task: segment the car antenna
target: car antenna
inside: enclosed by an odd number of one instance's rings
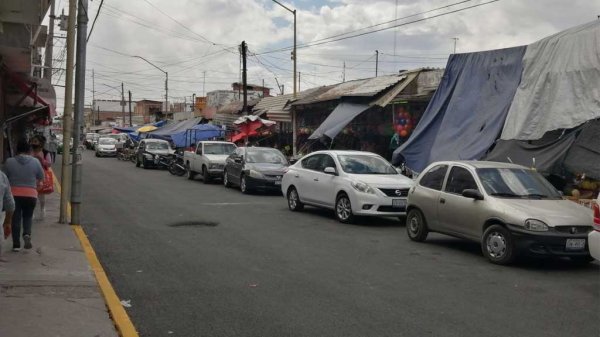
[[[511,158],[507,156],[507,160],[512,164],[514,164]]]

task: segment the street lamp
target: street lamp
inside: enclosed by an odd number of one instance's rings
[[[168,73],[143,57],[139,56],[132,56],[143,60],[157,69],[162,72],[166,75],[165,86],[165,112],[167,112],[169,111],[168,102]]]
[[[297,54],[296,47],[297,43],[296,42],[297,38],[296,11],[289,8],[276,0],[272,0],[277,4],[293,14],[294,18],[294,44],[292,53],[293,67],[293,98],[296,99],[297,97]],[[292,109],[292,130],[293,136],[292,134],[293,140],[293,156],[296,156],[297,152],[297,147],[296,142],[297,138],[296,121],[296,114],[295,109]]]

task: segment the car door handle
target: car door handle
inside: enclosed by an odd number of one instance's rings
[[[441,204],[445,204],[446,200],[444,198],[440,198],[440,202]]]
[[[318,178],[314,178],[314,181],[319,181],[319,179]]]

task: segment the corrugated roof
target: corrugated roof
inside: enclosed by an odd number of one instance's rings
[[[403,80],[406,76],[398,74],[399,75],[390,75],[358,80],[350,81],[322,88],[321,92],[315,93],[293,103],[293,105],[302,105],[338,99],[342,97],[369,97],[374,96]]]
[[[266,114],[267,119],[279,122],[291,122],[290,109],[290,103],[294,101],[293,94],[283,95],[263,98],[254,108],[254,115],[264,116]],[[297,93],[297,100],[307,97],[324,90],[323,88],[330,88],[328,87],[318,87],[305,90]]]

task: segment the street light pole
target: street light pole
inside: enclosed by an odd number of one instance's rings
[[[293,10],[284,5],[276,0],[272,0],[277,4],[293,14],[294,18],[294,43],[292,55],[293,65],[293,95],[294,101],[297,97],[297,23],[296,18],[297,14],[295,9]],[[297,144],[296,115],[296,111],[292,107],[292,129],[293,147],[292,145],[293,152],[293,156],[296,156],[297,152]]]
[[[133,57],[141,59],[154,67],[165,74],[166,75],[165,84],[165,112],[169,112],[168,99],[168,72],[165,71],[143,57],[139,56],[135,55],[137,56],[133,56]]]

